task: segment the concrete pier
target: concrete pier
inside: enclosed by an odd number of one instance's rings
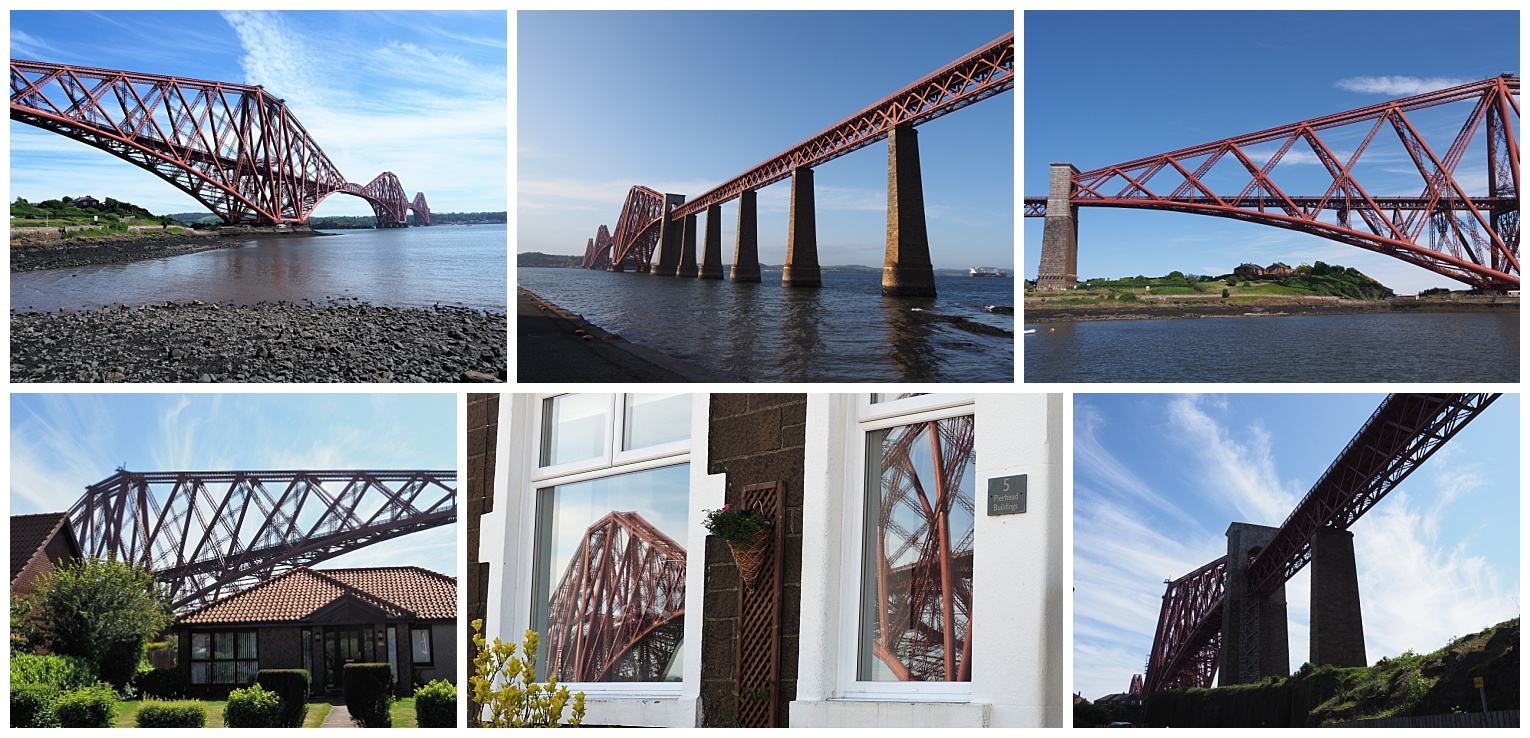
[[[1052,291],[1067,289],[1077,284],[1077,257],[1078,235],[1077,207],[1071,204],[1071,181],[1078,171],[1071,163],[1052,163],[1038,277],[1037,290]]]
[[[721,251],[721,212],[720,205],[710,205],[706,211],[706,227],[702,260],[696,276],[703,279],[724,279]]]
[[[813,171],[805,166],[792,171],[789,225],[786,262],[783,269],[782,284],[788,287],[819,287],[822,283],[816,244],[816,222],[813,187]]]
[[[729,279],[734,282],[761,282],[758,254],[757,202],[756,191],[746,190],[740,194],[739,201],[738,222],[735,253]]]
[[[685,202],[685,196],[676,194],[665,194],[664,219],[661,229],[657,263],[653,267],[652,273],[668,276],[674,276],[679,264],[682,245],[682,225],[669,219],[669,215],[675,207]]]
[[[696,217],[693,213],[684,218],[682,242],[680,260],[674,272],[675,276],[693,278],[697,276],[697,228]]]
[[[1310,632],[1309,637],[1309,661],[1315,665],[1330,664],[1343,667],[1367,666],[1362,618],[1352,532],[1333,528],[1321,528],[1315,531],[1312,539]]]
[[[890,133],[888,139],[888,200],[886,252],[882,286],[883,295],[891,296],[935,297],[936,290],[926,225],[916,128],[910,126],[897,126]]]
[[[1224,590],[1224,606],[1218,682],[1220,686],[1258,682],[1266,676],[1287,676],[1289,671],[1289,652],[1286,605],[1283,585],[1267,597],[1255,597],[1249,591],[1247,564],[1251,550],[1265,547],[1279,528],[1233,522],[1226,533],[1228,544],[1227,575]]]

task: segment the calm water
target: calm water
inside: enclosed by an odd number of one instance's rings
[[[1517,313],[1469,314],[1434,313],[1079,322],[1033,325],[1037,333],[1023,336],[1026,382],[1517,382],[1519,378],[1519,317]]]
[[[519,268],[518,284],[614,333],[692,363],[754,381],[846,381],[1013,382],[1014,338],[973,334],[942,323],[916,324],[911,317],[913,307],[944,315],[956,315],[1014,332],[1013,316],[985,313],[983,305],[1014,306],[1012,278],[937,277],[938,299],[884,298],[880,293],[880,273],[825,272],[820,289],[783,289],[779,272],[767,272],[757,284],[572,269]]]
[[[437,303],[504,312],[507,304],[507,227],[503,224],[339,231],[334,236],[244,239],[235,247],[125,264],[99,265],[11,274],[11,306],[24,311],[80,310],[119,304],[135,305],[196,300],[240,304],[282,300],[323,302],[348,298],[377,305],[426,308]]]

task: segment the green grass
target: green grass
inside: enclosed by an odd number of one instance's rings
[[[316,728],[321,726],[325,719],[332,710],[333,706],[330,702],[322,698],[313,698],[308,701],[309,707],[308,712],[303,725],[304,728]]]
[[[1311,295],[1313,291],[1272,283],[1258,283],[1245,287],[1236,288],[1235,294],[1247,295],[1254,294],[1297,295]]]
[[[394,699],[390,713],[392,720],[392,728],[418,728],[414,697]]]

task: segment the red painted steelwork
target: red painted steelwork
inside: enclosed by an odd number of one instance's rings
[[[198,200],[228,223],[293,224],[305,222],[316,206],[332,193],[343,192],[367,199],[383,228],[407,226],[404,214],[410,205],[394,175],[385,171],[365,187],[348,183],[283,102],[257,86],[12,59],[11,64],[11,118],[48,130],[103,150],[151,172]],[[424,206],[422,193],[415,202]]]
[[[663,194],[644,186],[632,186],[623,207],[614,236],[608,235],[605,224],[600,226],[592,249],[588,246],[582,266],[586,268],[612,264],[635,268],[646,266],[650,261],[660,235],[665,199]]]
[[[1161,154],[1073,175],[1072,205],[1168,210],[1231,218],[1300,231],[1395,257],[1481,289],[1517,289],[1519,284],[1519,150],[1514,128],[1519,116],[1519,78],[1502,76]],[[1357,164],[1384,127],[1395,133],[1416,179],[1417,196],[1390,196],[1366,187],[1353,175]],[[1285,170],[1276,166],[1290,154],[1292,162],[1310,155],[1323,169],[1329,182],[1322,195],[1300,196],[1287,193],[1276,181]],[[1430,145],[1409,113],[1454,103],[1465,113],[1449,145]],[[1485,130],[1485,193],[1473,193],[1456,175],[1472,141]],[[1362,141],[1342,160],[1337,136],[1325,141],[1322,132],[1353,125],[1370,126]],[[1240,190],[1216,191],[1204,181],[1214,172],[1231,172],[1244,183]],[[1045,198],[1026,198],[1025,217],[1045,216]],[[1261,163],[1250,147],[1278,143],[1278,148]]]
[[[409,207],[414,214],[414,220],[413,224],[416,226],[432,226],[430,210],[423,192],[418,192]]]
[[[588,682],[603,681],[661,682],[683,638],[686,550],[635,512],[612,512],[590,526],[551,597],[548,616],[547,673],[562,681]]]
[[[119,472],[91,486],[68,513],[85,556],[114,558],[147,565],[165,585],[176,609],[197,607],[298,566],[310,565],[377,542],[456,521],[455,471],[321,471]]]
[[[1294,576],[1311,558],[1311,537],[1320,527],[1347,529],[1501,395],[1490,393],[1458,394],[1417,394],[1390,394],[1309,491],[1260,553],[1251,560],[1247,571],[1250,593],[1266,596]],[[1168,584],[1147,670],[1146,687],[1149,692],[1178,687],[1209,687],[1215,673],[1219,651],[1226,556]]]

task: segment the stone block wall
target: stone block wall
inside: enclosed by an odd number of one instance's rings
[[[468,563],[466,569],[467,597],[467,613],[464,636],[468,641],[469,652],[467,656],[470,665],[477,654],[470,638],[472,620],[486,619],[490,562],[479,560],[480,517],[493,510],[493,502],[500,394],[467,394],[467,459],[465,503],[468,541],[467,546]]]

